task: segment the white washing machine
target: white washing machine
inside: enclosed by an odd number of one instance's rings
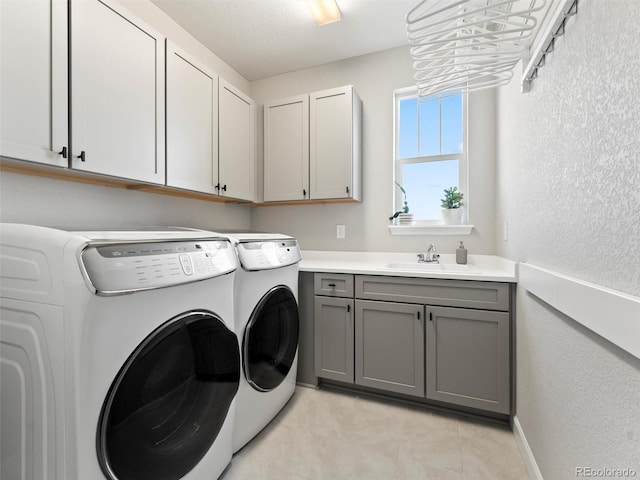
[[[210,480],[218,477],[231,460],[233,418],[240,373],[238,341],[233,329],[233,284],[237,261],[233,247],[227,239],[204,236],[202,232],[72,232],[28,225],[0,224],[0,479],[115,480]]]
[[[297,373],[297,355],[299,324],[298,307],[298,264],[301,258],[300,251],[296,239],[285,235],[241,232],[215,233],[229,237],[236,248],[240,265],[236,273],[234,294],[235,328],[240,344],[242,372],[236,403],[236,411],[233,432],[233,452],[238,451],[267,425],[286,404],[294,393]]]

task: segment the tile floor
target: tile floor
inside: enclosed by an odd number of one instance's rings
[[[234,456],[220,480],[383,480],[524,480],[528,477],[512,433],[508,428],[461,417],[339,392],[320,390],[298,386],[292,399],[270,425]]]

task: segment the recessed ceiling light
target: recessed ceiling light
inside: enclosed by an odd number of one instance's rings
[[[341,17],[340,11],[335,0],[307,0],[307,4],[318,25],[320,26],[335,22],[340,21]]]

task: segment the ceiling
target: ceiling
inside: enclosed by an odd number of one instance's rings
[[[150,0],[230,66],[250,81],[400,46],[408,44],[405,26],[405,15],[420,0],[337,0],[342,16],[342,21],[319,27],[315,22],[304,0]]]

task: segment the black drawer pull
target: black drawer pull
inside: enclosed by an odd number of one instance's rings
[[[335,283],[331,283],[327,285],[330,287],[335,288],[336,286],[336,284]]]
[[[60,155],[64,158],[66,159],[67,157],[67,148],[65,145],[59,153],[58,151],[58,155]]]
[[[76,158],[78,158],[82,161],[80,162],[85,162],[86,158],[85,160],[85,151],[81,151],[80,155]]]

